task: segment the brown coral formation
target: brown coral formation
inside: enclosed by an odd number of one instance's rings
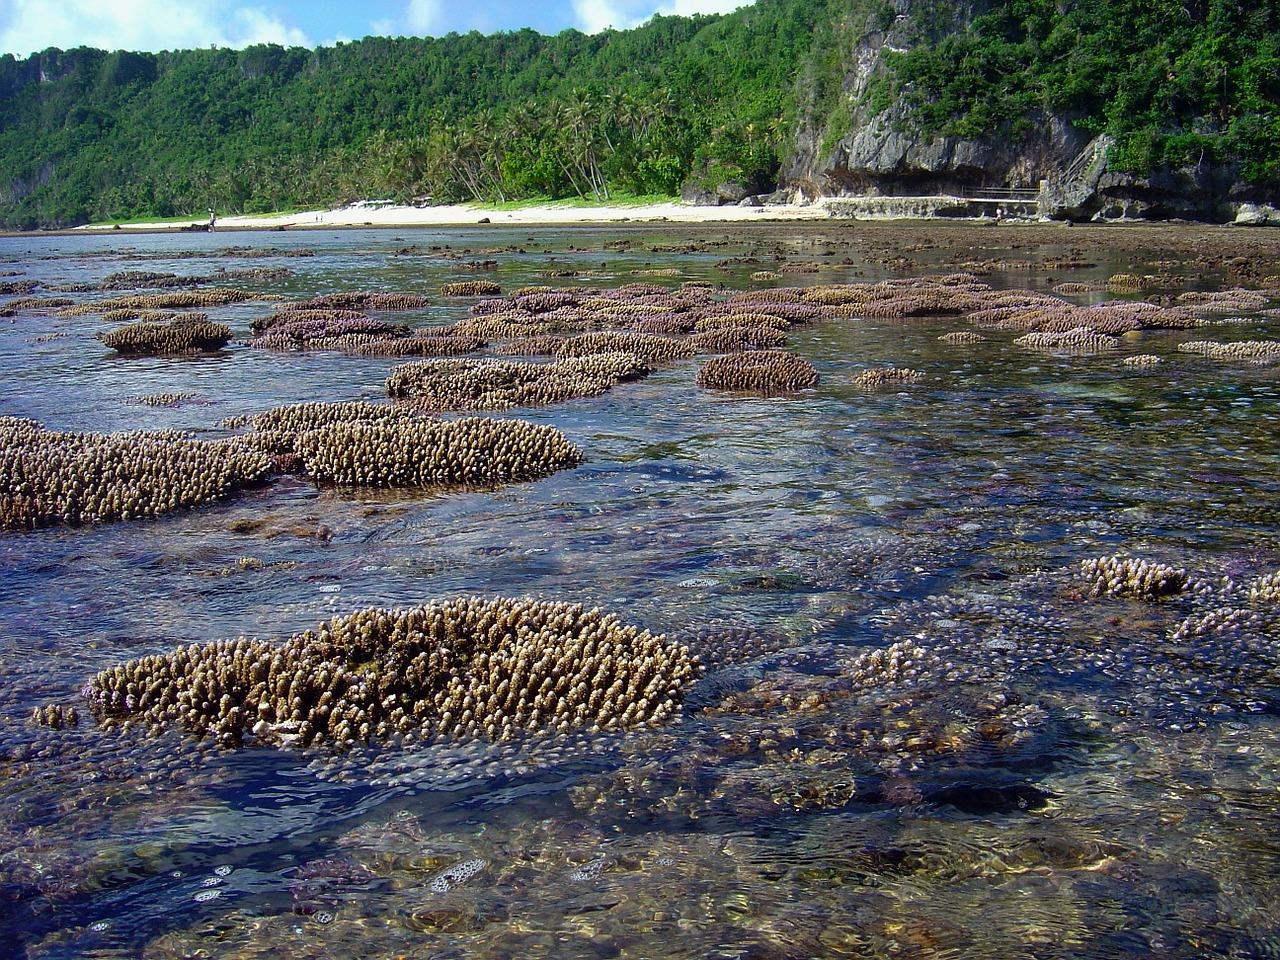
[[[503,420],[474,417],[456,420],[386,418],[378,420],[338,421],[297,435],[293,445],[311,478],[343,486],[416,487],[447,485],[491,486],[537,479],[582,463],[583,455],[561,432],[552,427],[516,420]]]
[[[924,377],[924,372],[909,368],[869,368],[853,378],[852,384],[861,389],[872,390],[883,386],[913,383],[921,381]]]
[[[635,354],[612,353],[590,353],[581,357],[566,357],[555,363],[530,363],[497,360],[431,359],[412,362],[393,369],[386,382],[387,394],[422,410],[506,410],[521,406],[541,405],[601,395],[621,380],[635,379],[648,373],[651,366]]]
[[[1249,585],[1249,598],[1251,602],[1258,604],[1280,606],[1280,570],[1259,577]]]
[[[429,298],[420,295],[397,292],[357,292],[336,292],[317,296],[306,300],[281,304],[279,310],[284,311],[339,311],[358,312],[368,310],[397,311],[423,309],[430,305]]]
[[[689,341],[699,353],[731,353],[755,350],[773,350],[783,348],[787,342],[787,336],[782,330],[770,327],[733,326],[731,327],[713,327],[693,335]]]
[[[1106,288],[1109,292],[1119,294],[1131,294],[1140,292],[1144,287],[1143,277],[1128,274],[1120,273],[1111,276],[1107,281]]]
[[[199,395],[192,393],[161,393],[145,395],[130,398],[124,402],[153,407],[177,407],[197,399]]]
[[[1040,330],[1029,333],[1013,341],[1020,346],[1038,350],[1076,355],[1082,355],[1103,352],[1114,349],[1118,346],[1118,341],[1112,336],[1095,332],[1085,326],[1061,332]]]
[[[784,318],[765,313],[727,313],[722,315],[716,315],[705,317],[695,322],[693,330],[699,332],[728,327],[747,327],[752,328],[767,327],[785,331],[792,324]]]
[[[104,344],[122,354],[135,355],[181,355],[221,349],[231,340],[232,332],[226,325],[192,317],[180,317],[171,321],[158,323],[145,321],[128,325],[98,336]]]
[[[500,355],[517,356],[554,356],[564,343],[565,337],[554,334],[538,334],[540,335],[518,337],[495,347],[494,352]]]
[[[519,599],[464,598],[402,610],[369,609],[333,619],[280,644],[245,638],[182,647],[167,654],[141,658],[100,672],[84,688],[91,714],[105,726],[136,718],[158,731],[170,724],[229,748],[251,742],[284,746],[344,748],[392,737],[452,736],[509,739],[524,731],[568,731],[575,728],[620,729],[661,724],[677,714],[685,688],[700,672],[700,665],[685,647],[621,622],[616,616],[570,603]]]
[[[472,280],[458,281],[444,284],[441,288],[441,295],[448,297],[469,297],[492,296],[500,294],[501,288],[499,284],[493,281],[476,279]]]
[[[1253,313],[1270,305],[1272,298],[1265,293],[1237,288],[1212,292],[1196,291],[1186,291],[1176,296],[1176,301],[1179,305],[1188,307],[1198,313],[1208,316],[1243,312]]]
[[[191,312],[182,313],[160,310],[141,310],[134,308],[121,308],[107,311],[101,315],[104,321],[112,323],[126,323],[130,321],[142,321],[156,323],[166,323],[180,319],[197,320],[208,320],[208,314]]]
[[[815,386],[819,380],[817,370],[807,360],[785,351],[765,350],[729,354],[709,360],[698,372],[697,385],[706,388],[755,393],[768,396],[793,392]]]
[[[560,357],[578,357],[599,353],[628,353],[635,354],[651,364],[655,364],[690,358],[695,355],[695,347],[683,340],[639,333],[603,331],[586,333],[566,339],[556,354]]]
[[[443,330],[428,328],[416,330],[406,336],[375,336],[350,338],[340,348],[350,353],[367,356],[403,357],[409,356],[432,357],[458,356],[477,351],[486,345],[487,341],[477,336],[458,334]]]
[[[1179,344],[1177,350],[1184,352],[1196,353],[1211,359],[1242,362],[1260,365],[1266,365],[1280,360],[1280,341],[1262,340],[1264,341],[1241,341],[1225,343],[1214,341],[1190,341]]]
[[[262,449],[275,453],[294,453],[294,442],[300,434],[337,423],[370,422],[413,419],[416,415],[413,411],[383,403],[371,403],[363,401],[344,401],[340,402],[308,402],[273,408],[242,421],[232,420],[224,421],[224,426],[233,429],[248,423],[254,428],[254,433],[246,437],[246,441]]]
[[[94,313],[102,314],[115,310],[127,309],[148,310],[167,310],[200,307],[220,306],[254,299],[254,295],[242,291],[227,289],[204,289],[153,294],[137,294],[86,303],[60,310],[58,315],[82,315]]]
[[[0,305],[0,310],[16,312],[23,311],[42,311],[74,305],[73,299],[62,297],[44,297],[34,296],[14,299]]]
[[[1097,597],[1131,597],[1150,600],[1181,593],[1187,586],[1190,578],[1186,570],[1138,558],[1118,556],[1108,556],[1081,561],[1081,575],[1089,583],[1089,595]]]
[[[202,441],[178,432],[132,432],[115,434],[63,433],[48,430],[34,421],[0,417],[0,528],[25,529],[62,523],[76,525],[156,516],[222,499],[235,490],[263,480],[272,469],[267,456],[239,441]]]

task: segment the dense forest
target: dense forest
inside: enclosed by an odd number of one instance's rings
[[[542,36],[530,30],[437,38],[373,38],[312,50],[266,45],[153,53],[53,48],[24,60],[0,56],[0,226],[24,229],[133,218],[257,212],[370,198],[445,201],[676,194],[684,183],[735,181],[754,193],[773,189],[801,118],[816,114],[834,137],[855,113],[847,100],[850,51],[867,36],[894,36],[876,67],[875,108],[891,108],[920,136],[1017,136],[1047,111],[1083,129],[1116,137],[1114,165],[1140,173],[1162,163],[1233,162],[1251,182],[1280,183],[1280,18],[1273,0],[977,0],[970,4],[925,0],[759,0],[726,16],[658,16],[634,30]]]

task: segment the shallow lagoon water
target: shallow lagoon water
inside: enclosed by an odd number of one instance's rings
[[[587,455],[581,468],[495,491],[399,492],[321,489],[289,476],[230,501],[163,520],[0,536],[0,953],[21,957],[516,957],[1262,957],[1280,954],[1280,632],[1275,607],[1249,606],[1248,584],[1280,569],[1280,387],[1275,368],[1226,364],[1175,349],[1187,339],[1278,339],[1280,321],[1262,314],[1205,329],[1145,332],[1106,356],[1070,357],[1018,347],[1006,331],[972,345],[937,339],[969,325],[962,317],[829,321],[790,332],[790,347],[819,368],[818,388],[770,400],[698,390],[690,360],[592,399],[517,412],[563,430]],[[708,666],[677,724],[655,730],[484,743],[384,746],[336,756],[257,749],[222,752],[178,736],[33,727],[32,707],[73,701],[96,670],[183,643],[242,635],[285,637],[339,613],[474,594],[579,600],[694,645]],[[472,301],[435,297],[442,283],[482,275],[509,289],[532,283],[599,287],[705,279],[731,290],[949,272],[973,253],[937,237],[902,266],[903,242],[848,244],[854,227],[688,233],[664,227],[19,238],[0,239],[0,269],[47,284],[91,282],[128,268],[197,275],[283,265],[288,278],[227,283],[292,299],[343,289],[433,294],[435,306],[397,318],[422,326],[461,318]],[[182,429],[220,437],[222,419],[300,400],[378,399],[394,360],[230,347],[211,358],[119,359],[94,339],[102,319],[25,314],[0,322],[0,415],[31,417],[56,430]],[[1086,596],[1080,561],[1118,553],[1191,570],[1199,589],[1158,601]],[[1045,288],[1068,247],[1042,242],[1020,248],[1018,264],[980,278],[994,286]],[[1151,251],[1093,249],[1071,281],[1172,269],[1155,242]],[[867,392],[850,383],[859,371],[886,364],[924,370],[923,382]],[[877,673],[866,656],[910,641],[915,672]],[[210,309],[242,337],[269,302]],[[1242,631],[1216,628],[1221,610],[1250,608],[1260,619]],[[751,272],[803,259],[818,270],[753,282]],[[195,395],[172,408],[128,402],[158,392]],[[1186,285],[1215,290],[1226,277],[1200,265]],[[1157,367],[1123,367],[1127,353],[1161,355]],[[591,274],[546,280],[548,269]]]

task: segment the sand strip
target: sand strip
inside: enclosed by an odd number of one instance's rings
[[[220,230],[253,229],[291,229],[337,227],[418,227],[471,225],[485,223],[496,225],[541,225],[646,222],[704,223],[755,222],[827,219],[829,213],[821,202],[809,205],[727,206],[706,206],[667,202],[633,206],[614,205],[582,206],[547,204],[504,210],[469,204],[430,206],[423,207],[387,204],[357,204],[335,209],[283,214],[235,215],[216,218],[216,228]],[[131,223],[121,228],[133,231],[177,231],[187,226],[189,222],[167,221],[150,223]],[[96,231],[114,229],[113,224],[94,224],[77,229]],[[192,219],[191,224],[208,222]]]

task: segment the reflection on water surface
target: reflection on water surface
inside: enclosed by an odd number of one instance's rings
[[[818,368],[817,388],[767,400],[696,389],[697,360],[676,362],[595,398],[519,411],[521,418],[556,426],[587,454],[584,466],[500,491],[396,492],[320,488],[292,476],[224,503],[154,521],[4,535],[0,541],[0,918],[0,953],[22,957],[350,956],[751,957],[1265,957],[1280,953],[1280,612],[1272,575],[1280,570],[1280,367],[1220,361],[1176,348],[1189,340],[1278,340],[1280,322],[1263,308],[1202,329],[1139,331],[1105,354],[1078,355],[1016,346],[1017,331],[983,329],[976,343],[938,338],[972,326],[961,316],[834,320],[789,330],[789,347]],[[347,754],[215,750],[180,737],[33,726],[33,707],[72,702],[98,669],[184,643],[244,635],[280,638],[366,606],[402,607],[461,594],[578,600],[690,644],[708,667],[674,726],[623,733],[361,748]],[[256,267],[288,270],[228,284],[292,300],[348,289],[432,294],[435,305],[396,318],[417,326],[452,323],[474,302],[434,296],[478,260],[505,290],[541,283],[580,288],[711,280],[719,296],[750,287],[858,282],[975,269],[992,286],[1044,291],[1066,280],[1095,285],[1072,303],[1107,300],[1104,281],[1118,273],[1163,278],[1134,298],[1266,283],[1270,239],[1214,233],[1243,263],[1176,229],[1116,231],[848,225],[680,234],[661,228],[10,238],[0,241],[6,277],[71,288],[129,269],[204,276]],[[302,400],[379,399],[394,359],[230,347],[210,357],[117,358],[93,337],[111,325],[97,316],[22,310],[0,325],[1,412],[61,430],[179,429],[218,438],[223,420]],[[1105,595],[1082,571],[1082,560],[1139,557],[1186,572],[1187,589],[1165,596]],[[242,337],[270,303],[253,301],[208,310]],[[921,381],[859,390],[857,374],[886,365],[922,371]],[[819,265],[763,282],[750,274],[800,263]]]

